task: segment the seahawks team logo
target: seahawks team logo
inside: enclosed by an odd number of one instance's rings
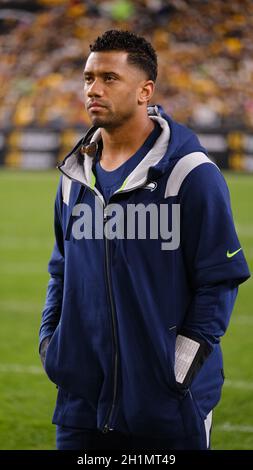
[[[144,189],[149,189],[147,190],[154,191],[157,187],[157,182],[152,182],[148,183],[148,184],[144,186]]]

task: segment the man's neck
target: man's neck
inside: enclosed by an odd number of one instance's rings
[[[154,121],[147,116],[140,121],[140,119],[134,119],[118,128],[111,130],[102,129],[101,132],[103,143],[103,150],[100,162],[103,169],[110,171],[115,169],[127,161],[143,144],[154,128]]]

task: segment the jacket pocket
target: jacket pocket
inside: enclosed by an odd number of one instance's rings
[[[58,347],[58,343],[59,333],[60,323],[59,323],[56,328],[53,334],[49,343],[46,351],[44,367],[46,372],[48,376],[51,381],[57,384],[57,367]]]
[[[181,401],[180,412],[181,412],[182,420],[186,436],[198,435],[202,432],[203,422],[198,409],[197,405],[190,389],[187,389],[184,397]]]

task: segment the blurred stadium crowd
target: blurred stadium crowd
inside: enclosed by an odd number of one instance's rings
[[[48,126],[58,128],[69,126],[83,126],[88,124],[88,118],[84,110],[83,101],[82,69],[89,50],[89,44],[105,30],[113,28],[128,29],[143,35],[152,42],[159,55],[159,80],[154,101],[162,105],[175,119],[194,126],[210,128],[244,126],[253,128],[253,0],[224,1],[220,0],[137,0],[96,1],[86,0],[0,0],[0,129],[12,126]]]

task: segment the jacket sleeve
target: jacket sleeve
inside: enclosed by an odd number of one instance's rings
[[[54,214],[54,220],[55,242],[52,254],[48,266],[48,270],[50,275],[50,279],[48,285],[45,305],[42,313],[42,317],[39,335],[40,339],[40,350],[44,339],[52,336],[59,322],[61,313],[64,278],[64,251],[63,234],[61,217],[62,207],[62,199],[61,180],[56,195]]]
[[[235,230],[230,204],[229,192],[225,181],[220,171],[213,164],[202,164],[189,174],[181,189],[181,240],[189,282],[193,292],[192,301],[189,307],[187,316],[184,321],[182,331],[186,334],[204,340],[211,351],[213,346],[226,331],[237,293],[237,286],[250,276],[249,270]]]

